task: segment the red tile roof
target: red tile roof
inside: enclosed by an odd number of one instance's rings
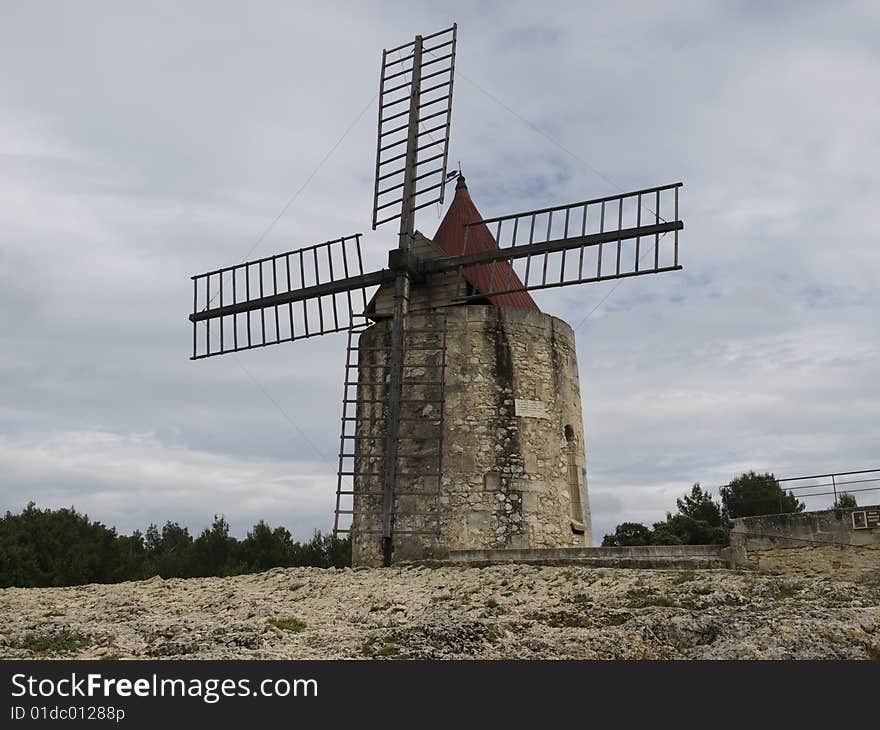
[[[466,224],[482,221],[482,217],[470,197],[464,177],[460,175],[456,187],[454,198],[433,238],[433,245],[449,256],[459,256],[463,254],[499,249],[497,243],[488,228],[484,225],[471,227],[467,239],[467,251],[464,250]],[[523,283],[507,261],[498,261],[493,263],[465,267],[462,272],[468,281],[479,293],[493,290],[522,288]],[[495,306],[540,311],[530,294],[524,291],[488,296],[489,302]]]

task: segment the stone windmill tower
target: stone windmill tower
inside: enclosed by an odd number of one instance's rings
[[[403,384],[394,549],[396,559],[438,558],[455,548],[556,547],[589,545],[591,536],[581,407],[574,333],[564,321],[541,312],[508,262],[495,263],[493,271],[473,269],[415,283],[410,288],[408,331]],[[372,324],[359,333],[357,383],[351,390],[356,406],[355,450],[350,462],[353,491],[353,557],[355,564],[382,564],[379,542],[373,538],[382,525],[381,474],[374,466],[383,462],[382,409],[388,398],[387,383],[375,375],[386,372],[384,356],[390,345],[391,285],[382,286],[366,308]],[[453,200],[432,241],[417,233],[414,253],[423,259],[440,259],[461,254],[468,225],[483,220],[471,198],[463,176],[458,176]],[[491,291],[489,276],[512,284],[513,292],[481,296],[482,290]]]
[[[447,173],[457,28],[453,27],[383,52],[372,228],[399,219],[398,246],[389,252],[388,269],[363,272],[359,234],[194,276],[193,359],[341,331],[348,331],[334,531],[352,536],[354,565],[388,565],[399,561],[440,558],[457,548],[553,548],[589,545],[591,533],[582,418],[574,335],[570,325],[539,310],[529,291],[678,270],[679,183],[488,219],[480,216],[461,173]],[[415,230],[415,211],[444,200],[445,188],[455,180],[454,198],[432,240]],[[673,211],[668,221],[660,211]]]

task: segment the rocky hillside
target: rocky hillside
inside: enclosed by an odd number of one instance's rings
[[[0,657],[159,658],[516,658],[615,659],[721,658],[880,658],[880,587],[866,584],[729,571],[666,571],[520,566],[482,568],[398,568],[385,570],[279,569],[260,574],[221,579],[160,580],[58,589],[0,589]]]

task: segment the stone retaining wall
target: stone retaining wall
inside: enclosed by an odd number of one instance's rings
[[[734,519],[731,534],[731,545],[744,548],[747,552],[783,548],[798,548],[831,545],[850,545],[855,546],[880,545],[880,527],[869,529],[853,529],[852,515],[853,511],[878,510],[879,506],[872,506],[785,514],[766,515]]]
[[[726,547],[716,545],[687,546],[683,545],[654,545],[626,547],[595,547],[544,549],[452,550],[444,562],[467,565],[480,566],[512,563],[550,565],[579,565],[596,567],[682,569],[691,568],[719,568],[732,567],[730,552]]]
[[[731,549],[735,554],[737,564],[748,569],[772,572],[795,572],[829,576],[841,579],[880,582],[880,528],[853,529],[852,511],[879,509],[875,506],[762,516],[735,519],[731,537]]]
[[[880,584],[880,545],[866,546],[802,546],[761,550],[737,553],[737,566],[748,569],[774,573],[800,573],[832,577],[837,580],[847,580]]]

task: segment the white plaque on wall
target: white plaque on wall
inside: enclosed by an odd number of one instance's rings
[[[515,409],[515,415],[517,416],[548,419],[549,417],[547,413],[545,403],[539,400],[514,399]]]

